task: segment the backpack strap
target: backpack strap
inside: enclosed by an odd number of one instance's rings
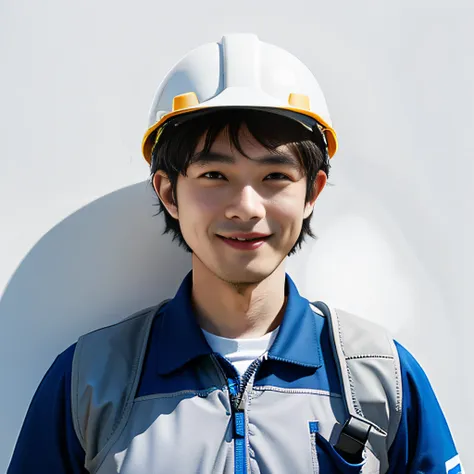
[[[311,304],[328,320],[331,343],[342,386],[343,397],[347,408],[348,418],[342,429],[335,448],[345,454],[350,461],[351,456],[358,457],[366,445],[379,460],[381,473],[388,469],[388,452],[396,435],[401,418],[402,404],[401,374],[399,357],[394,342],[385,329],[374,323],[338,309],[331,309],[324,303],[319,301]]]
[[[73,425],[78,439],[85,452],[85,468],[92,473],[96,472],[108,451],[120,435],[129,417],[137,389],[146,352],[148,340],[153,320],[166,300],[158,305],[138,312],[116,324],[96,330],[80,337],[76,345],[72,365],[71,388],[71,405]],[[113,374],[113,377],[104,377],[104,374]],[[94,389],[100,386],[100,390]]]

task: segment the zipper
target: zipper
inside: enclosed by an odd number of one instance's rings
[[[256,373],[263,360],[267,359],[267,352],[253,361],[241,377],[226,358],[221,356],[212,355],[221,374],[227,382],[232,412],[233,433],[234,443],[234,470],[235,474],[247,474],[248,470],[247,461],[247,453],[245,413],[245,404],[244,399],[245,393],[251,390]],[[234,377],[228,377],[219,362],[219,358],[225,360],[233,369],[234,373]]]
[[[244,409],[243,404],[243,398],[247,388],[247,387],[251,381],[251,389],[253,385],[253,379],[262,361],[262,358],[256,358],[252,363],[247,369],[240,379],[239,390],[233,402],[235,403],[235,409]]]

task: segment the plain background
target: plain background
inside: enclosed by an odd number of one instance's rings
[[[237,2],[198,1],[165,2],[113,0],[70,2],[55,0],[0,1],[0,226],[0,473],[6,469],[24,414],[37,385],[54,358],[84,332],[118,320],[139,309],[173,295],[190,264],[189,257],[161,234],[162,224],[148,180],[148,168],[139,151],[153,94],[165,73],[187,50],[231,32],[255,32],[261,39],[292,51],[312,69],[325,92],[341,147],[332,164],[330,183],[316,206],[312,226],[318,237],[288,262],[288,270],[306,297],[325,301],[384,324],[416,356],[428,374],[448,418],[467,472],[474,469],[471,443],[474,420],[472,405],[472,292],[474,273],[473,181],[474,77],[474,7],[472,2],[427,0],[371,1],[319,1],[241,0]]]

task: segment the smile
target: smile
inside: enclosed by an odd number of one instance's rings
[[[228,237],[229,239],[241,241],[249,241],[263,239],[261,238],[247,238],[249,239],[242,238],[232,237]]]
[[[243,250],[255,250],[262,246],[265,242],[270,236],[270,235],[265,236],[263,235],[255,237],[250,237],[246,238],[242,237],[226,237],[219,235],[218,236],[221,240],[228,245],[236,249]]]

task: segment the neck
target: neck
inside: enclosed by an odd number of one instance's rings
[[[214,275],[193,253],[193,277],[192,298],[199,325],[205,330],[216,335],[229,338],[254,338],[262,336],[278,327],[282,320],[286,304],[285,291],[285,275],[284,262],[269,276],[265,279],[256,283],[234,284],[223,280]]]

